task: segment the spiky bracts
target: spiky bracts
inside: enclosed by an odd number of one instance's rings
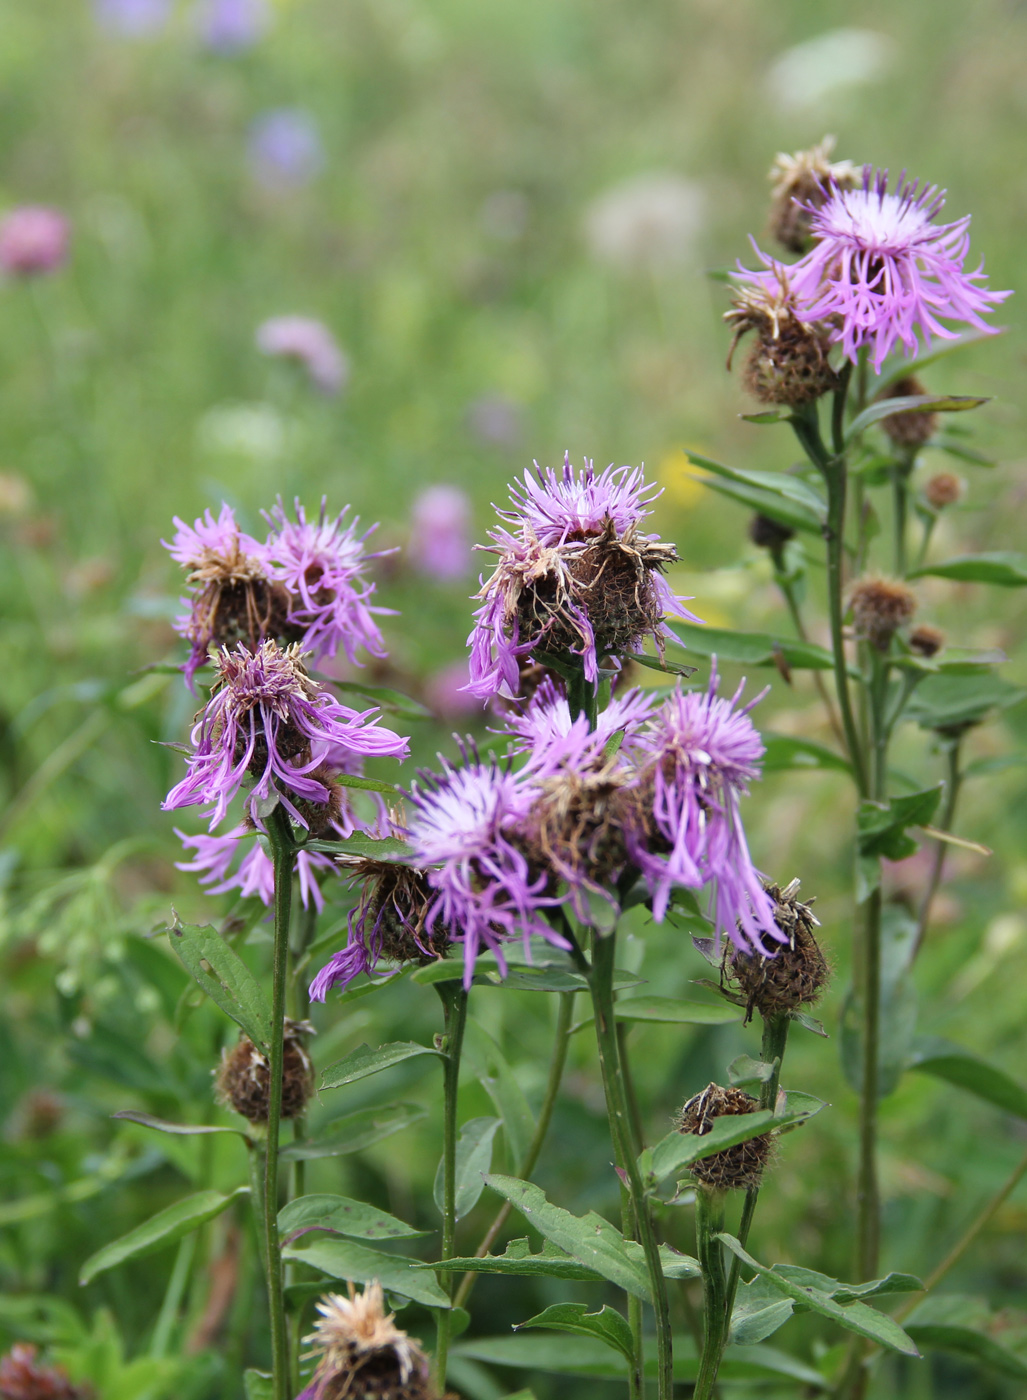
[[[771,1133],[766,1133],[692,1163],[689,1170],[698,1183],[715,1190],[748,1189],[759,1186],[773,1146]],[[725,1116],[755,1113],[759,1108],[758,1100],[741,1090],[712,1083],[684,1105],[678,1118],[678,1128],[683,1133],[703,1136],[710,1133],[714,1119]]]

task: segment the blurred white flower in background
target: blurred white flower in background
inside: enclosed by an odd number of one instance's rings
[[[611,187],[591,202],[585,213],[585,234],[590,251],[598,261],[627,270],[668,266],[687,261],[692,257],[705,222],[706,196],[700,183],[669,172],[651,172],[632,177]]]
[[[246,403],[227,403],[216,405],[207,411],[200,420],[197,429],[197,437],[200,448],[213,454],[244,458],[253,463],[272,463],[282,458],[290,432],[290,424],[271,404],[260,402]]]
[[[891,37],[876,31],[852,28],[841,28],[829,31],[785,51],[773,63],[767,73],[766,82],[768,93],[775,102],[786,108],[797,109],[815,106],[826,96],[844,88],[862,85],[882,78],[893,67],[899,47]]]

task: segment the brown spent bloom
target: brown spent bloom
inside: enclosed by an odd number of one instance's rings
[[[930,624],[920,624],[911,631],[908,640],[911,650],[918,655],[928,659],[938,654],[943,648],[945,644],[945,635],[942,630]]]
[[[747,285],[738,290],[731,309],[723,317],[735,330],[727,361],[729,371],[738,340],[750,330],[757,335],[743,370],[743,382],[747,390],[762,403],[799,407],[817,400],[837,387],[838,378],[828,359],[831,346],[829,328],[820,322],[806,323],[797,314],[785,269],[779,267],[777,289],[761,282]]]
[[[63,1368],[47,1366],[37,1360],[37,1347],[27,1343],[16,1343],[8,1354],[0,1358],[0,1400],[91,1400],[93,1392],[91,1387],[73,1385]]]
[[[836,137],[827,134],[821,142],[809,149],[791,154],[778,153],[768,174],[772,200],[768,223],[770,233],[789,251],[802,255],[810,244],[810,211],[808,207],[819,208],[825,201],[830,188],[851,189],[856,186],[858,172],[850,161],[832,163],[829,159],[835,144]]]
[[[850,590],[849,605],[852,611],[856,635],[868,641],[879,651],[886,652],[895,632],[910,621],[916,610],[916,599],[911,589],[901,581],[869,576],[856,581]]]
[[[423,966],[447,956],[451,946],[448,927],[437,920],[429,929],[426,925],[428,910],[434,896],[425,871],[395,863],[368,858],[345,862],[351,883],[361,885],[362,891],[354,922],[362,930],[373,958],[382,957],[400,963],[414,962]]]
[[[934,509],[939,511],[960,501],[964,491],[964,482],[956,474],[949,472],[940,472],[929,478],[924,487],[924,496],[928,504]]]
[[[269,579],[261,560],[245,554],[236,535],[231,545],[222,552],[205,546],[187,576],[187,581],[198,588],[190,602],[191,607],[186,636],[195,649],[206,652],[213,645],[218,648],[244,643],[251,651],[270,636],[284,642],[299,641],[303,630],[288,622],[290,595],[283,585]]]
[[[628,857],[624,831],[628,822],[636,831],[645,821],[645,801],[632,776],[619,767],[615,757],[586,774],[569,768],[541,781],[541,794],[529,814],[524,852],[532,869],[549,871],[553,893],[558,879],[566,881],[576,892],[582,885],[599,892],[625,867]]]
[[[692,1163],[688,1170],[700,1184],[715,1189],[750,1189],[759,1185],[773,1147],[772,1134],[766,1133]],[[679,1132],[701,1136],[710,1133],[714,1118],[752,1113],[759,1110],[759,1101],[738,1088],[725,1088],[711,1082],[705,1090],[688,1101],[683,1107],[678,1118]]]
[[[789,541],[795,537],[795,530],[761,513],[757,513],[751,518],[748,529],[748,534],[751,542],[761,548],[765,548],[773,554],[778,554]]]
[[[881,426],[891,441],[898,447],[908,450],[915,450],[926,444],[933,436],[937,427],[937,414],[930,412],[905,411],[890,415],[880,420]],[[910,375],[895,382],[885,394],[879,396],[879,401],[894,398],[926,395],[929,391],[916,376]]]
[[[750,1022],[754,1008],[765,1018],[782,1015],[815,1002],[828,981],[829,967],[813,933],[819,922],[811,912],[811,900],[804,903],[796,898],[801,882],[796,878],[783,888],[765,881],[764,886],[774,905],[774,921],[789,942],[777,946],[776,954],[771,957],[745,952],[732,946],[725,950],[723,967],[725,973],[748,998],[745,1021]]]
[[[269,1110],[270,1068],[268,1057],[246,1036],[242,1035],[233,1049],[223,1051],[221,1063],[215,1074],[215,1098],[221,1103],[231,1108],[253,1124],[262,1125],[267,1123]],[[286,1018],[284,1026],[284,1044],[281,1118],[293,1119],[302,1115],[314,1089],[314,1067],[303,1039],[315,1031],[309,1022],[297,1022]]]
[[[394,1315],[385,1313],[381,1283],[373,1281],[358,1295],[350,1283],[348,1297],[328,1293],[316,1304],[321,1317],[315,1322],[314,1331],[303,1339],[313,1348],[308,1356],[319,1358],[311,1384],[302,1392],[306,1400],[437,1400],[437,1392],[430,1378],[428,1360],[417,1341],[395,1326]]]

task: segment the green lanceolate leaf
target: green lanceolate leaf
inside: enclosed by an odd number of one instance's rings
[[[877,400],[856,417],[847,429],[845,436],[846,443],[850,442],[870,426],[883,419],[901,413],[962,412],[972,410],[990,401],[988,397],[962,396],[906,395]]]
[[[413,859],[414,851],[408,843],[396,838],[371,838],[360,834],[336,841],[316,839],[305,842],[302,849],[334,856],[348,856],[386,861],[409,862]]]
[[[120,1110],[111,1115],[113,1119],[133,1122],[137,1124],[166,1134],[183,1136],[204,1135],[223,1133],[234,1134],[248,1140],[248,1134],[240,1129],[219,1125],[184,1125],[157,1118],[151,1115],[133,1110]]]
[[[512,1204],[545,1238],[632,1295],[647,1302],[650,1296],[649,1284],[640,1250],[629,1251],[623,1235],[609,1222],[594,1212],[578,1217],[550,1203],[539,1187],[512,1177],[490,1174],[486,1179],[488,1185]]]
[[[465,1063],[488,1094],[497,1113],[502,1120],[507,1148],[511,1159],[518,1163],[524,1160],[535,1132],[535,1119],[519,1082],[497,1043],[473,1017],[469,1017],[465,1026],[464,1049]]]
[[[297,1198],[285,1205],[278,1213],[278,1227],[283,1238],[298,1231],[318,1229],[354,1238],[374,1240],[422,1236],[428,1232],[417,1230],[385,1212],[359,1201],[342,1196],[327,1194],[313,1194]]]
[[[494,1273],[518,1276],[551,1277],[569,1280],[603,1282],[605,1277],[594,1269],[580,1263],[562,1249],[558,1249],[544,1238],[541,1253],[532,1253],[527,1237],[510,1241],[504,1254],[493,1256],[454,1258],[420,1266],[444,1271]]]
[[[891,362],[891,366],[883,375],[878,385],[878,392],[883,393],[904,379],[917,375],[929,366],[962,350],[991,338],[996,332],[990,328],[986,331],[971,331],[949,340],[935,342],[932,348],[917,356],[913,360],[901,359]],[[997,333],[1004,334],[1004,328],[1000,328]]]
[[[925,729],[955,728],[978,723],[992,710],[1009,708],[1021,702],[1027,695],[1027,690],[1010,682],[991,672],[973,672],[968,674],[948,673],[927,676],[922,680],[907,706],[906,715]]]
[[[792,669],[808,669],[827,670],[833,668],[833,658],[827,650],[812,643],[758,633],[749,633],[679,622],[675,624],[674,631],[684,646],[695,655],[707,657],[716,655],[718,659],[756,666],[785,666]]]
[[[862,900],[877,887],[880,876],[879,859],[883,857],[895,861],[905,859],[918,849],[920,843],[908,833],[908,829],[929,825],[941,799],[943,784],[935,787],[892,799],[889,803],[863,801],[857,811],[857,871],[859,879],[858,897]]]
[[[275,1394],[273,1378],[271,1374],[260,1371],[250,1367],[244,1373],[244,1389],[246,1400],[274,1400]]]
[[[440,1051],[411,1042],[396,1042],[373,1048],[363,1043],[342,1059],[327,1067],[322,1073],[319,1089],[325,1090],[344,1086],[383,1071],[407,1060],[421,1056],[432,1056],[442,1059],[446,1058]]]
[[[387,1254],[346,1239],[334,1238],[316,1238],[311,1244],[306,1236],[303,1242],[283,1248],[282,1258],[314,1267],[336,1278],[356,1283],[380,1282],[383,1288],[393,1291],[429,1307],[450,1308],[450,1300],[431,1275],[419,1268],[419,1261],[395,1254]]]
[[[1005,1112],[1027,1120],[1027,1088],[1002,1070],[956,1044],[939,1037],[923,1037],[914,1041],[906,1067],[930,1074],[975,1095]]]
[[[342,786],[354,789],[373,791],[392,795],[396,795],[399,791],[395,785],[383,781],[340,772],[333,772],[333,781]]]
[[[382,710],[396,714],[406,719],[420,721],[435,719],[432,711],[418,701],[390,688],[368,685],[352,681],[340,681],[328,677],[328,684],[339,692],[365,696],[374,701]]]
[[[753,1269],[781,1292],[804,1307],[836,1321],[844,1328],[892,1350],[909,1355],[919,1355],[915,1343],[892,1318],[857,1300],[841,1305],[827,1292],[822,1291],[809,1282],[799,1283],[777,1266],[770,1268],[761,1264],[748,1254],[736,1238],[725,1232],[716,1237],[744,1264]]]
[[[731,1318],[729,1340],[731,1344],[745,1346],[757,1344],[771,1335],[793,1315],[794,1303],[791,1298],[782,1296],[781,1291],[758,1274],[750,1282],[739,1285]]]
[[[754,1059],[746,1054],[736,1057],[728,1067],[729,1083],[733,1086],[745,1089],[759,1086],[769,1081],[773,1076],[776,1065]]]
[[[461,1127],[456,1147],[456,1181],[455,1216],[458,1221],[468,1214],[477,1202],[485,1186],[485,1174],[490,1170],[494,1137],[502,1122],[499,1118],[483,1117],[470,1120]],[[440,1161],[434,1184],[434,1200],[440,1212],[444,1212],[444,1163]]]
[[[947,561],[920,567],[909,574],[910,578],[929,576],[968,582],[977,582],[1007,587],[1027,586],[1027,555],[1013,552],[993,552],[976,555],[959,556]]]
[[[793,736],[763,732],[764,748],[763,773],[799,770],[831,770],[848,773],[852,770],[847,760],[826,746],[814,741]]]
[[[650,656],[643,653],[628,653],[626,658],[646,668],[658,671],[667,674],[688,678],[696,674],[698,668],[677,663],[672,660],[655,656]]]
[[[754,471],[745,471],[730,467],[690,450],[687,455],[690,462],[738,487],[758,494],[758,498],[748,503],[765,514],[778,513],[771,516],[795,528],[806,529],[819,533],[826,519],[827,509],[826,501],[816,489],[803,479],[789,474]],[[716,489],[720,483],[706,481],[705,484]],[[766,510],[764,498],[770,498],[770,511]]]
[[[177,922],[167,930],[171,947],[207,995],[240,1026],[255,1044],[267,1053],[270,1045],[271,1029],[271,1013],[266,997],[255,977],[239,956],[213,927],[182,925]]]
[[[669,1134],[652,1148],[645,1149],[639,1158],[639,1168],[644,1178],[649,1178],[656,1184],[699,1160],[768,1132],[781,1130],[803,1123],[825,1106],[822,1100],[796,1091],[787,1091],[778,1111],[760,1110],[753,1113],[725,1116],[713,1119],[708,1134],[698,1135],[676,1131]]]
[[[547,1308],[540,1314],[514,1326],[515,1332],[525,1328],[540,1327],[594,1337],[623,1355],[630,1361],[634,1358],[634,1345],[630,1326],[622,1314],[605,1305],[598,1312],[588,1313],[586,1304],[576,1303],[558,1303]]]
[[[615,1006],[615,1018],[620,1021],[640,1021],[672,1024],[716,1025],[734,1022],[739,1019],[739,1011],[727,1003],[707,1003],[654,996],[639,996],[618,1002]]]
[[[361,1110],[328,1123],[323,1136],[295,1141],[282,1148],[278,1156],[283,1160],[311,1160],[323,1157],[346,1155],[361,1151],[418,1121],[426,1115],[427,1109],[420,1106],[402,1103],[392,1103],[376,1108]]]
[[[940,1295],[930,1297],[921,1302],[905,1322],[906,1330],[918,1345],[963,1355],[1000,1374],[1022,1381],[1027,1381],[1027,1358],[1003,1344],[1002,1318],[992,1313],[984,1299],[959,1295]]]
[[[79,1278],[81,1284],[87,1284],[97,1275],[130,1259],[145,1256],[170,1244],[222,1212],[239,1196],[248,1194],[250,1187],[244,1186],[227,1195],[214,1191],[202,1191],[174,1203],[120,1238],[104,1246],[90,1257],[81,1268]]]

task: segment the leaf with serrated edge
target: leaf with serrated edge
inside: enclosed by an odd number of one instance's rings
[[[279,1153],[280,1160],[312,1160],[322,1157],[346,1155],[361,1151],[420,1120],[427,1114],[427,1109],[418,1105],[396,1103],[359,1111],[327,1123],[324,1137],[297,1140],[282,1148]]]
[[[82,1266],[79,1276],[80,1283],[86,1285],[97,1275],[129,1259],[145,1256],[170,1244],[222,1212],[238,1197],[249,1193],[249,1186],[244,1186],[227,1195],[214,1191],[202,1191],[186,1197],[161,1211],[126,1234],[104,1246],[90,1257]]]
[[[268,1053],[271,1034],[271,1011],[264,993],[257,980],[240,957],[212,926],[181,925],[177,922],[167,930],[171,947],[206,994],[232,1019],[240,1026],[257,1046]]]
[[[743,1263],[780,1288],[781,1292],[809,1308],[840,1323],[843,1327],[892,1350],[908,1355],[919,1356],[914,1342],[891,1317],[857,1301],[842,1306],[831,1297],[810,1286],[802,1286],[776,1270],[763,1265],[750,1256],[735,1237],[725,1232],[715,1236]]]
[[[313,1266],[336,1278],[356,1283],[380,1282],[383,1288],[396,1292],[428,1307],[450,1308],[450,1300],[432,1277],[418,1268],[419,1261],[395,1254],[387,1254],[338,1237],[316,1239],[305,1247],[289,1246],[282,1249],[282,1258]]]
[[[388,1239],[421,1236],[429,1232],[417,1230],[385,1212],[359,1201],[342,1196],[327,1194],[313,1194],[297,1198],[283,1206],[278,1215],[278,1229],[283,1237],[300,1230],[319,1229],[353,1238],[370,1239]]]
[[[822,1100],[790,1090],[785,1097],[783,1112],[760,1110],[750,1114],[728,1115],[712,1119],[709,1134],[697,1135],[675,1131],[669,1134],[652,1148],[643,1153],[639,1160],[640,1170],[651,1172],[658,1182],[699,1160],[768,1132],[787,1128],[805,1121],[824,1106]]]
[[[444,1059],[442,1052],[413,1042],[396,1042],[373,1048],[363,1043],[342,1059],[323,1069],[319,1090],[325,1090],[344,1086],[383,1071],[412,1058],[428,1055]]]
[[[634,1347],[631,1329],[624,1315],[605,1305],[598,1312],[588,1313],[586,1304],[576,1303],[557,1303],[545,1309],[542,1313],[514,1326],[515,1332],[525,1328],[540,1327],[595,1337],[624,1356],[631,1362],[634,1357]]]

